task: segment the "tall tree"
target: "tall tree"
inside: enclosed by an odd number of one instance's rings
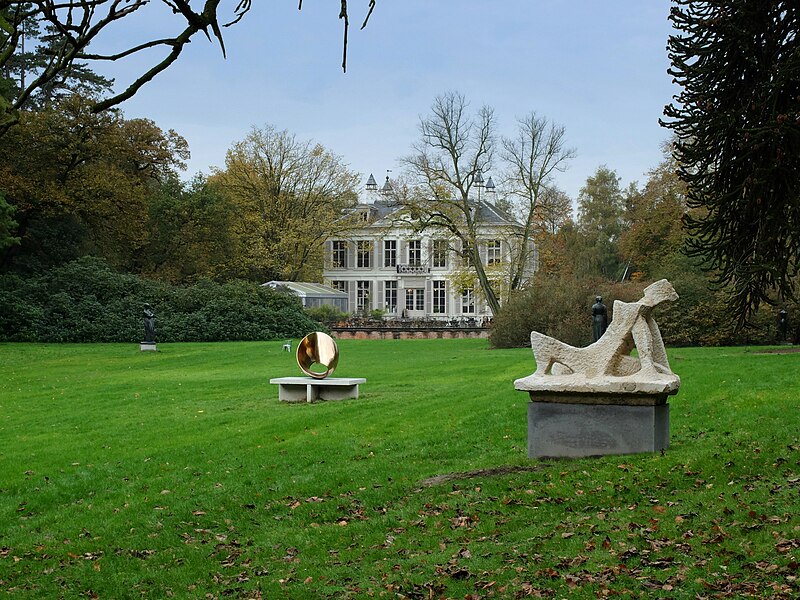
[[[521,254],[516,260],[516,267],[512,276],[511,289],[518,289],[523,282],[524,268],[533,257],[527,254],[533,251],[533,240],[537,232],[542,230],[545,219],[552,223],[559,218],[559,208],[563,206],[562,199],[552,187],[554,172],[566,170],[568,161],[575,156],[575,150],[567,147],[565,141],[566,131],[564,127],[552,123],[532,112],[517,121],[517,137],[502,139],[502,157],[508,165],[508,176],[506,182],[514,196],[521,201],[520,212],[523,226],[519,246]]]
[[[245,139],[234,144],[227,154],[225,169],[211,179],[235,206],[237,215],[235,228],[243,253],[239,260],[244,276],[261,281],[273,279],[286,280],[317,279],[321,271],[325,238],[353,227],[353,219],[342,217],[342,213],[357,203],[356,187],[359,179],[338,156],[312,141],[301,141],[287,131],[279,131],[270,125],[260,129],[254,127]]]
[[[494,314],[500,312],[500,301],[481,259],[478,242],[481,223],[479,217],[478,200],[472,188],[478,191],[483,172],[490,170],[494,152],[494,111],[488,106],[481,107],[474,116],[468,113],[468,102],[462,94],[451,92],[434,98],[430,115],[421,118],[419,125],[420,139],[413,147],[413,154],[401,159],[414,183],[413,192],[399,199],[414,225],[420,229],[435,228],[448,232],[459,244],[455,249],[473,269],[488,304]]]
[[[232,234],[235,206],[214,186],[209,184],[204,176],[198,175],[190,181],[185,183],[172,176],[163,180],[151,196],[148,203],[147,237],[148,243],[143,253],[142,270],[148,276],[173,283],[193,282],[201,278],[219,280],[226,280],[236,274],[235,258],[239,253],[236,239]]]
[[[20,124],[0,139],[0,189],[5,190],[6,200],[15,207],[14,218],[18,224],[16,235],[21,238],[21,244],[7,249],[3,258],[4,267],[19,270],[37,270],[87,254],[102,256],[115,266],[136,270],[140,251],[145,247],[148,200],[156,182],[174,175],[175,171],[184,167],[183,160],[189,156],[186,142],[173,131],[164,132],[150,121],[143,119],[126,120],[118,112],[92,113],[90,101],[73,95],[43,112],[24,112]]]
[[[38,21],[32,17],[24,21],[18,51],[12,54],[6,62],[2,71],[9,85],[9,89],[6,95],[8,100],[18,98],[31,82],[41,75],[51,62],[52,57],[62,53],[65,45],[70,43],[69,39],[61,35],[54,27],[50,26],[43,31]],[[101,76],[91,70],[86,63],[75,61],[56,76],[45,82],[30,95],[26,109],[39,110],[68,95],[76,93],[82,96],[96,98],[110,91],[114,81]]]
[[[0,103],[0,136],[19,120],[19,111],[29,107],[37,93],[53,86],[67,74],[86,67],[81,65],[82,61],[94,62],[125,60],[158,48],[167,52],[159,62],[149,67],[122,91],[94,102],[93,110],[100,111],[116,105],[131,97],[144,85],[175,62],[186,46],[198,33],[217,39],[224,56],[225,50],[219,19],[221,0],[206,0],[192,4],[191,0],[163,0],[152,5],[148,0],[0,0],[0,70],[8,78],[7,67],[23,49],[27,27],[32,22],[51,32],[45,64],[36,70],[35,75],[26,80],[13,97]],[[176,29],[174,36],[157,39],[146,39],[114,54],[97,54],[89,52],[88,46],[95,41],[112,39],[119,31],[118,24],[135,13],[160,9],[168,17],[172,14]],[[250,10],[251,0],[238,0],[232,10],[229,25],[236,23]]]
[[[19,111],[30,107],[37,94],[52,88],[67,79],[74,82],[79,75],[86,84],[106,87],[104,82],[89,76],[93,64],[104,61],[132,60],[150,55],[154,48],[165,52],[159,61],[146,67],[124,90],[94,101],[93,110],[101,111],[117,105],[133,96],[147,83],[175,62],[188,44],[201,32],[209,40],[214,38],[219,44],[224,57],[226,52],[221,29],[238,23],[250,9],[252,0],[238,0],[227,2],[220,0],[162,0],[155,2],[147,0],[0,0],[0,137],[19,120]],[[92,42],[119,39],[120,24],[136,12],[147,13],[151,18],[172,19],[175,28],[172,36],[155,39],[142,39],[117,52],[109,54],[92,53],[87,49]],[[24,51],[26,30],[32,23],[52,31],[46,62],[24,85],[9,85],[9,69]],[[348,0],[339,0],[339,17],[344,24],[342,69],[346,70],[349,21]],[[366,27],[377,0],[367,0],[367,13],[361,28]],[[223,12],[227,12],[229,21],[221,23]],[[228,11],[222,11],[222,4],[228,4]]]
[[[632,267],[649,279],[657,278],[664,259],[681,251],[684,239],[684,233],[681,225],[686,209],[685,184],[678,178],[676,161],[671,155],[672,144],[665,146],[665,159],[648,173],[648,179],[643,189],[626,195],[627,204],[625,218],[627,226],[619,238],[619,250],[621,256],[632,263]]]
[[[535,211],[536,215],[535,222],[537,229],[537,234],[541,235],[546,234],[552,235],[556,233],[564,226],[573,219],[573,212],[572,199],[562,190],[554,186],[547,186],[539,197]]]
[[[517,121],[516,136],[501,139],[500,160],[505,172],[503,184],[506,194],[490,211],[484,211],[487,197],[481,198],[483,175],[492,168],[495,149],[495,117],[492,107],[483,106],[472,115],[466,98],[456,91],[435,97],[430,114],[420,120],[420,139],[413,147],[413,154],[402,159],[413,182],[413,192],[398,199],[412,224],[419,229],[433,228],[443,230],[456,242],[453,249],[460,254],[471,271],[470,278],[477,281],[492,312],[498,315],[503,300],[513,291],[524,286],[532,274],[535,252],[535,235],[542,229],[545,210],[552,209],[550,216],[557,220],[558,191],[552,186],[555,171],[563,171],[575,152],[565,145],[565,129],[532,112]],[[499,208],[507,208],[520,222],[514,223],[509,219],[504,236],[511,241],[508,260],[492,267],[484,263],[480,248],[480,239],[485,222],[481,219]]]
[[[624,199],[620,184],[619,178],[614,171],[605,166],[599,166],[594,175],[588,177],[585,185],[581,188],[578,198],[578,228],[585,241],[581,259],[583,275],[601,275],[607,278],[619,277],[621,268],[617,245],[623,226]]]
[[[18,223],[12,218],[16,208],[6,202],[4,195],[0,192],[0,252],[8,247],[19,243],[19,238],[11,234],[16,230]]]
[[[675,0],[669,19],[680,33],[670,37],[668,45],[672,66],[669,72],[682,88],[674,103],[665,108],[666,125],[677,134],[675,154],[681,166],[680,177],[687,185],[687,205],[700,210],[687,216],[686,225],[690,236],[688,254],[704,259],[717,284],[732,286],[731,305],[741,324],[749,318],[763,301],[770,302],[776,291],[787,298],[796,292],[796,276],[800,267],[800,122],[800,6],[795,0]]]

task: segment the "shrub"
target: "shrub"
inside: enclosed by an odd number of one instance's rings
[[[530,346],[530,332],[535,330],[575,346],[583,346],[591,341],[591,315],[590,308],[597,293],[589,280],[579,280],[573,277],[543,277],[532,287],[515,293],[506,304],[500,314],[494,318],[490,335],[490,343],[495,347],[509,347]]]
[[[305,309],[306,314],[314,320],[327,325],[331,325],[337,322],[346,320],[349,318],[349,314],[340,310],[336,306],[330,305],[322,305],[318,307],[310,307]]]
[[[591,343],[591,306],[596,295],[601,295],[608,309],[609,323],[613,318],[613,301],[633,302],[640,299],[644,288],[650,281],[616,283],[600,280],[567,276],[548,276],[536,280],[533,287],[515,294],[494,320],[490,337],[493,347],[517,347],[530,345],[530,332],[535,330],[580,348]],[[663,304],[656,309],[656,320],[665,342],[669,346],[701,345],[706,346],[755,344],[764,345],[774,343],[776,338],[775,311],[769,307],[762,307],[748,327],[737,331],[735,318],[729,314],[724,290],[711,291],[708,287],[708,280],[700,274],[682,272],[680,276],[669,277],[680,297],[677,302]]]
[[[41,276],[24,279],[15,275],[0,276],[0,303],[7,309],[0,313],[0,341],[79,342],[139,342],[143,335],[142,311],[144,303],[149,302],[157,311],[156,338],[160,342],[193,341],[257,340],[301,337],[312,331],[320,329],[320,325],[307,316],[297,298],[247,282],[218,283],[203,281],[189,287],[177,287],[114,271],[101,259],[82,258],[52,270]]]

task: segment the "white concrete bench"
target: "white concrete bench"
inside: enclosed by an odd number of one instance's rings
[[[337,400],[355,398],[359,398],[359,384],[367,382],[365,378],[334,378],[316,379],[309,377],[283,377],[270,379],[270,384],[278,384],[279,400],[287,402],[313,402],[317,400]]]

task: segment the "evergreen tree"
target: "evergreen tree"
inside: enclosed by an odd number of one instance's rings
[[[683,90],[664,111],[669,120],[664,124],[677,134],[676,156],[681,166],[678,174],[687,185],[688,207],[699,209],[684,218],[690,237],[688,254],[703,258],[719,285],[732,284],[731,305],[741,324],[747,320],[763,301],[771,302],[776,291],[786,298],[794,293],[800,255],[800,64],[800,4],[795,0],[676,0],[669,19],[680,33],[669,39],[671,73]]]
[[[624,197],[620,187],[619,178],[614,171],[605,166],[600,166],[594,175],[588,178],[578,197],[578,229],[584,240],[584,245],[582,249],[579,269],[581,275],[600,275],[613,280],[621,274],[622,267],[618,254],[617,243],[623,228]]]

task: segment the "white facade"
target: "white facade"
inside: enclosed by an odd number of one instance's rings
[[[460,254],[460,242],[444,232],[430,230],[415,232],[411,227],[394,223],[395,212],[388,203],[378,198],[372,203],[360,204],[355,210],[363,215],[364,227],[352,232],[346,237],[332,238],[326,241],[326,255],[323,275],[325,283],[348,294],[350,314],[367,314],[375,310],[383,311],[387,319],[413,318],[435,320],[471,319],[481,321],[493,315],[477,287],[477,281],[471,283],[468,268]],[[510,232],[521,226],[502,213],[489,202],[476,203],[482,215],[478,247],[481,261],[499,281],[513,251]],[[533,260],[527,272],[531,275],[535,265]]]

